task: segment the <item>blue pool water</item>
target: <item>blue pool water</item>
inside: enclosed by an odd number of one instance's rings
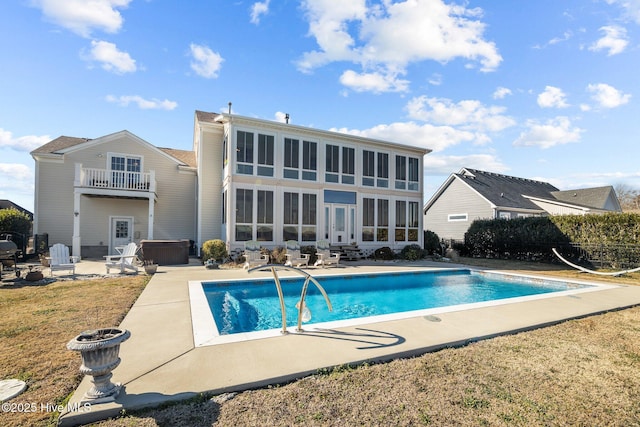
[[[312,313],[311,323],[327,322],[417,310],[496,300],[562,291],[588,286],[568,283],[484,273],[471,270],[454,270],[450,271],[409,272],[315,277],[327,292],[333,306],[333,311],[329,312],[324,299],[315,286],[310,282],[305,303]],[[219,333],[224,335],[281,328],[282,324],[279,300],[273,278],[227,282],[203,282],[202,286]],[[285,300],[288,327],[297,325],[297,310],[295,306],[299,300],[304,278],[281,279]]]

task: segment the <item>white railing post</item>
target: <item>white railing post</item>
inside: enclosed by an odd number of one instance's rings
[[[82,164],[80,163],[75,163],[75,165],[74,186],[76,187],[80,186],[84,184]]]

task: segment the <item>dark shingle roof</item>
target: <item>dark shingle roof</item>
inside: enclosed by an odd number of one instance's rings
[[[17,210],[29,216],[30,220],[33,220],[33,213],[25,209],[11,201],[6,199],[0,199],[0,209],[10,209],[12,208]]]
[[[551,192],[558,191],[558,189],[549,183],[488,172],[466,168],[459,173],[455,175],[496,206],[514,208],[538,210],[541,208],[522,195],[551,199]]]
[[[572,190],[560,191],[552,192],[553,197],[560,201],[572,204],[599,209],[606,209],[607,202],[608,202],[612,192],[614,191],[612,186],[603,186],[605,187],[600,187]]]
[[[171,156],[190,167],[196,168],[197,166],[196,156],[194,151],[181,150],[168,148],[158,148],[162,151]]]

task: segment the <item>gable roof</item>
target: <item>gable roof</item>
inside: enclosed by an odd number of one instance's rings
[[[119,132],[96,139],[71,137],[67,136],[61,136],[37,148],[30,153],[33,155],[61,155],[72,149],[81,149],[80,145],[93,142],[97,143],[100,139],[104,139],[120,135],[128,135],[157,150],[161,151],[164,155],[168,155],[179,163],[194,168],[197,166],[195,152],[191,151],[157,147],[146,142],[128,131],[124,130]]]
[[[621,211],[613,186],[604,186],[600,187],[552,192],[552,196],[558,200],[567,203],[592,208],[608,210],[608,202],[613,203]]]
[[[559,190],[549,183],[477,170],[475,169],[463,168],[458,174],[454,174],[456,178],[461,180],[483,197],[495,206],[500,207],[522,209],[527,209],[539,211],[540,207],[535,204],[532,201],[522,196],[525,195],[537,197],[548,198],[551,192]]]

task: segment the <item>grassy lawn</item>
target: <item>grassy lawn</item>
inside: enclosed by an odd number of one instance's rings
[[[66,281],[58,281],[44,285],[23,285],[30,282],[1,283],[0,290],[0,379],[19,378],[28,384],[28,390],[10,402],[21,404],[36,404],[37,410],[31,413],[4,413],[0,415],[0,426],[39,426],[53,424],[59,415],[55,412],[48,412],[45,408],[61,404],[79,384],[81,376],[78,370],[80,363],[80,354],[66,350],[66,343],[84,330],[101,327],[118,325],[134,302],[148,281],[147,276],[140,275],[114,279],[101,279]]]
[[[98,423],[102,427],[130,426],[345,425],[513,425],[610,425],[619,426],[640,425],[640,306],[563,323],[533,331],[481,341],[459,348],[447,349],[410,359],[401,359],[388,363],[360,366],[344,366],[287,384],[234,394],[207,396],[178,404],[129,413],[118,419]],[[118,324],[146,283],[146,277],[140,276],[116,280],[61,282],[39,287],[28,286],[23,288],[0,287],[0,339],[0,378],[23,378],[31,386],[16,402],[60,403],[79,383],[79,356],[65,349],[66,342],[80,331],[91,327]],[[640,285],[640,273],[617,279],[591,276],[551,265],[483,260],[461,260],[484,267],[597,281],[611,281]],[[46,425],[54,417],[47,413],[11,414],[0,415],[1,425]],[[94,307],[100,304],[108,305],[97,314]]]

